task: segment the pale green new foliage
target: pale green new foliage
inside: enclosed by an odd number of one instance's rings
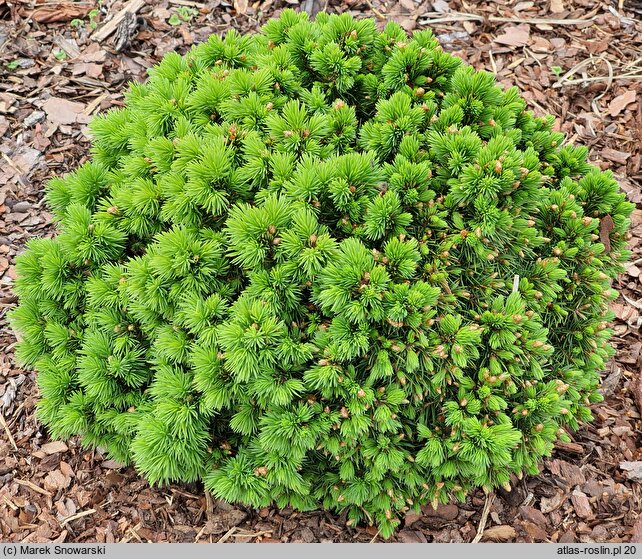
[[[51,179],[46,196],[60,229],[56,238],[32,240],[17,263],[19,305],[11,317],[21,336],[17,359],[38,371],[39,415],[53,437],[81,436],[82,442],[138,469],[152,483],[201,480],[216,497],[257,507],[270,505],[347,510],[348,523],[371,522],[388,538],[407,509],[464,497],[471,488],[505,486],[512,474],[532,473],[566,431],[591,418],[588,405],[598,400],[599,373],[609,356],[610,284],[626,259],[625,240],[632,205],[626,202],[611,174],[588,165],[586,148],[567,145],[550,118],[534,118],[515,88],[501,90],[489,73],[477,72],[440,48],[429,29],[408,35],[394,22],[378,33],[373,20],[321,14],[313,21],[288,9],[256,35],[213,36],[183,56],[172,52],[149,71],[149,81],[129,87],[125,105],[92,120],[93,158],[67,177]]]

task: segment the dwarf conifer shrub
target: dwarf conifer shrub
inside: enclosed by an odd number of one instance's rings
[[[378,33],[373,20],[319,14],[315,21],[289,10],[256,35],[213,36],[183,56],[172,52],[150,71],[147,83],[130,85],[125,106],[92,120],[93,158],[70,175],[50,181],[46,194],[60,231],[55,238],[32,240],[17,263],[20,304],[13,314],[20,362],[38,370],[39,415],[54,438],[80,434],[85,445],[104,448],[117,461],[134,464],[151,483],[201,480],[216,497],[257,507],[269,505],[347,510],[349,522],[373,522],[389,537],[404,510],[464,496],[470,488],[507,485],[510,474],[533,473],[564,431],[590,419],[589,403],[598,401],[599,372],[611,354],[608,303],[615,295],[608,282],[621,270],[631,209],[612,175],[587,164],[587,148],[567,145],[550,118],[534,118],[515,88],[502,91],[489,73],[477,72],[441,49],[429,29],[410,37],[394,22]]]

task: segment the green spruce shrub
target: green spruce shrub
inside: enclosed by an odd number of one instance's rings
[[[441,49],[430,30],[415,32],[411,38],[394,22],[378,33],[374,20],[319,14],[315,20],[287,10],[255,35],[213,36],[183,56],[172,52],[150,71],[147,83],[131,85],[124,106],[92,120],[93,160],[47,186],[47,200],[61,232],[52,239],[33,239],[17,262],[19,305],[12,317],[19,335],[18,360],[38,371],[39,415],[53,437],[81,436],[84,445],[103,448],[114,459],[134,465],[152,483],[200,480],[218,498],[258,507],[270,504],[347,512],[349,523],[375,523],[387,538],[405,510],[464,496],[471,488],[507,485],[510,474],[536,473],[539,458],[550,454],[555,441],[591,417],[588,405],[599,400],[599,372],[611,355],[608,302],[615,296],[609,282],[621,269],[631,208],[611,174],[587,164],[587,148],[567,145],[550,117],[535,118],[515,89],[501,90],[490,73],[475,71]]]

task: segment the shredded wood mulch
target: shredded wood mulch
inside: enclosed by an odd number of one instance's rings
[[[629,199],[638,205],[633,215],[632,261],[614,286],[622,293],[614,305],[617,355],[603,375],[604,401],[593,406],[594,422],[571,434],[572,442],[558,445],[553,456],[542,463],[541,475],[514,481],[512,490],[485,496],[480,490],[463,503],[424,508],[421,514],[408,514],[391,542],[642,542],[642,364],[640,330],[642,323],[642,57],[642,1],[602,2],[591,0],[514,1],[502,3],[455,0],[255,0],[157,0],[88,0],[11,0],[0,5],[0,343],[4,350],[0,356],[0,540],[12,542],[380,542],[376,528],[348,527],[344,519],[324,512],[299,513],[289,509],[236,507],[211,500],[198,484],[152,488],[130,468],[122,468],[96,451],[82,450],[76,441],[51,441],[34,416],[37,389],[33,372],[21,370],[13,361],[14,336],[6,323],[6,314],[17,302],[10,288],[15,278],[14,259],[31,237],[53,235],[51,217],[42,203],[43,185],[52,176],[68,172],[90,157],[86,125],[92,114],[122,105],[127,82],[144,79],[146,70],[169,51],[185,52],[192,44],[233,27],[244,32],[252,31],[288,6],[314,13],[322,9],[376,18],[381,25],[393,18],[410,31],[431,26],[444,47],[477,68],[493,71],[504,86],[518,85],[535,114],[552,113],[569,139],[589,146],[596,165],[614,171]]]

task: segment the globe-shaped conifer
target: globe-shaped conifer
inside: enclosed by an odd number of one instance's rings
[[[550,118],[535,118],[515,89],[501,90],[490,73],[476,71],[442,50],[429,29],[408,35],[394,22],[378,33],[374,20],[320,14],[311,22],[305,14],[286,11],[255,35],[213,36],[183,56],[172,52],[150,71],[147,83],[131,85],[124,106],[92,120],[93,158],[70,175],[50,181],[46,196],[60,232],[54,239],[33,239],[17,262],[19,305],[12,317],[20,337],[18,360],[38,371],[39,415],[53,437],[81,436],[82,442],[136,468],[152,483],[201,480],[216,497],[257,507],[269,505],[347,510],[349,521],[374,523],[389,537],[404,510],[507,484],[511,474],[536,473],[538,462],[569,429],[591,418],[589,404],[598,401],[599,372],[609,357],[610,283],[626,258],[625,241],[631,210],[612,175],[587,164],[587,148],[567,145]]]

